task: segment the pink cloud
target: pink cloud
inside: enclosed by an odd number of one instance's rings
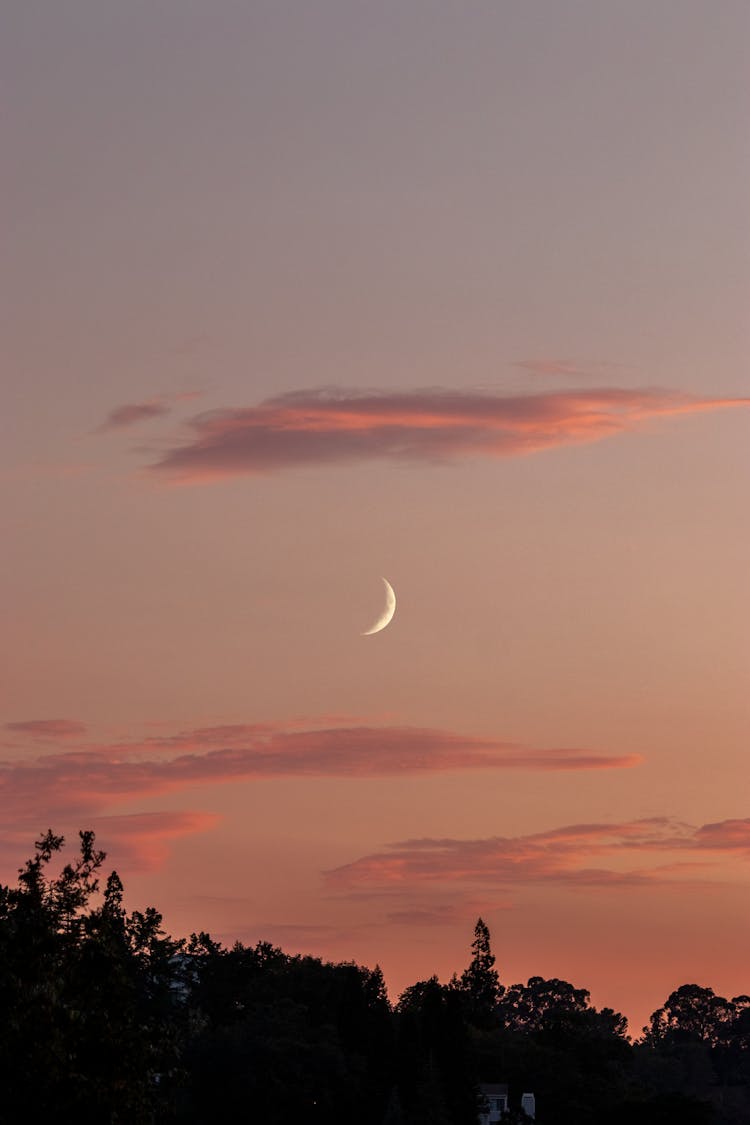
[[[620,365],[605,361],[578,361],[569,359],[549,358],[540,358],[517,361],[514,366],[522,369],[531,374],[540,376],[587,377],[600,377],[618,369]]]
[[[457,904],[451,903],[433,905],[389,911],[386,915],[386,920],[389,924],[412,926],[424,926],[431,927],[436,926],[449,925],[465,917],[465,911],[460,910]]]
[[[750,398],[699,398],[668,391],[605,388],[531,394],[498,394],[430,389],[407,392],[356,392],[332,388],[289,393],[263,402],[257,406],[202,413],[188,422],[193,436],[183,444],[174,447],[151,466],[151,471],[179,481],[196,481],[242,474],[259,474],[302,465],[332,465],[375,459],[435,463],[467,458],[513,456],[569,444],[586,443],[631,430],[650,418],[749,405]]]
[[[0,799],[5,810],[2,839],[16,841],[20,830],[35,832],[48,825],[72,824],[83,828],[121,802],[208,784],[287,777],[365,778],[467,770],[511,770],[556,771],[623,768],[638,764],[638,755],[609,756],[575,749],[531,749],[499,740],[462,735],[449,731],[407,727],[347,727],[282,730],[272,724],[237,724],[202,728],[126,742],[79,747],[38,757],[0,762]],[[146,821],[128,821],[142,828]],[[184,831],[193,831],[187,820]]]
[[[63,739],[83,736],[88,728],[82,722],[65,719],[34,719],[5,723],[5,729],[17,734],[26,735],[36,739],[40,738],[47,739]]]
[[[97,815],[92,812],[93,804],[88,800],[51,803],[43,795],[36,815],[24,810],[17,810],[5,815],[0,833],[0,880],[11,878],[21,861],[32,853],[34,841],[49,827],[61,832],[72,841],[81,827],[90,828],[96,832],[98,846],[107,853],[108,866],[131,871],[147,871],[159,868],[167,858],[172,843],[179,838],[211,830],[219,820],[216,814],[193,810],[173,810]]]
[[[684,863],[682,856],[686,851],[696,858],[710,852],[750,859],[750,820],[731,820],[695,828],[665,817],[614,824],[588,824],[568,826],[527,836],[472,839],[415,839],[395,843],[383,851],[368,855],[326,873],[329,885],[334,889],[359,892],[367,889],[396,888],[405,891],[429,885],[453,885],[492,884],[506,887],[532,883],[547,882],[588,887],[649,885],[669,881],[696,870],[695,858]],[[645,865],[637,868],[616,865],[630,862],[633,853],[638,853]],[[675,861],[663,863],[664,852],[675,852]],[[615,866],[598,866],[602,861]]]
[[[559,771],[624,768],[639,764],[639,755],[609,756],[571,748],[531,749],[507,742],[441,730],[409,727],[351,727],[286,731],[251,724],[206,728],[164,736],[45,755],[31,762],[6,762],[0,768],[0,788],[17,809],[22,803],[35,808],[44,792],[63,799],[112,800],[130,794],[174,790],[200,783],[291,776],[375,777],[448,771],[485,770]]]
[[[706,850],[731,851],[750,854],[750,818],[744,819],[732,819],[720,822],[706,824],[700,828],[696,834],[696,838],[701,848]]]
[[[474,922],[478,916],[484,917],[510,908],[512,904],[508,897],[501,899],[484,897],[480,899],[465,893],[455,886],[443,891],[433,885],[425,885],[401,891],[392,888],[384,892],[392,900],[392,908],[386,911],[382,924],[432,927],[453,925],[458,922]],[[360,897],[377,900],[381,897],[375,892]],[[356,892],[348,894],[347,898],[357,898]]]
[[[110,864],[125,863],[130,870],[150,870],[160,867],[168,856],[170,843],[181,837],[207,831],[214,827],[219,819],[215,814],[191,810],[175,811],[156,811],[94,817],[88,819],[87,826],[96,830],[98,845],[106,850]]]
[[[102,424],[99,428],[100,432],[116,429],[120,429],[132,426],[140,422],[163,416],[170,412],[170,407],[158,399],[138,403],[124,404],[111,410]]]

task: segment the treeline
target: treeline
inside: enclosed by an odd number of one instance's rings
[[[259,1125],[477,1125],[480,1082],[508,1082],[511,1102],[508,1123],[526,1120],[518,1107],[523,1091],[535,1092],[538,1125],[710,1125],[737,1125],[750,1121],[750,997],[720,998],[711,989],[685,984],[654,1014],[639,1043],[629,1042],[623,1015],[591,1006],[588,992],[563,981],[537,978],[505,988],[500,982],[486,925],[477,921],[468,968],[445,985],[435,977],[411,985],[391,1007],[380,970],[289,955],[266,943],[225,949],[203,932],[183,941],[166,936],[157,910],[126,912],[121,881],[113,871],[100,893],[99,874],[104,858],[91,832],[80,832],[80,853],[57,874],[50,872],[64,839],[48,832],[20,872],[17,887],[0,887],[0,1122],[11,1125],[51,1120],[89,1125],[250,1122]]]

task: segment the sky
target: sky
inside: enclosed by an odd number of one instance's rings
[[[0,879],[11,882],[41,832],[92,829],[125,883],[129,907],[157,906],[175,937],[203,929],[224,942],[269,940],[289,951],[382,966],[393,999],[411,982],[464,969],[477,916],[488,922],[502,982],[560,976],[627,1015],[633,1035],[676,986],[695,981],[729,997],[748,992],[748,700],[750,237],[750,10],[744,0],[380,0],[10,1],[4,14],[0,59],[5,110],[0,479],[3,519],[0,585],[4,641],[0,696]],[[396,614],[386,629],[364,636],[384,608],[384,576],[396,590]]]

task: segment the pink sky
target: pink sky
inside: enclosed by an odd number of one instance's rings
[[[488,920],[503,982],[558,975],[628,1015],[634,1033],[678,984],[694,981],[729,996],[748,991],[748,571],[750,169],[747,5],[738,0],[627,4],[525,2],[305,3],[102,5],[45,1],[13,6],[0,47],[7,113],[0,491],[3,495],[0,879],[11,880],[41,831],[92,828],[123,877],[131,906],[157,905],[175,935],[195,931],[383,966],[392,996],[412,981],[462,970],[478,913]],[[397,615],[382,633],[361,636],[381,610],[383,574],[397,591]]]

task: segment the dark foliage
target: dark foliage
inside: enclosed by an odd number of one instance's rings
[[[489,929],[480,917],[475,925],[471,962],[462,975],[458,984],[463,995],[465,1012],[473,1026],[489,1028],[494,1024],[498,1003],[504,990],[495,967],[495,958],[491,950]]]
[[[212,949],[201,952],[201,966],[190,998],[195,1027],[185,1053],[189,1077],[182,1097],[181,1116],[185,1121],[237,1120],[253,1107],[258,1119],[271,1125],[292,1120],[332,1123],[357,1121],[381,1125],[390,1092],[393,1045],[390,1010],[380,969],[371,971],[353,964],[327,965],[311,957],[289,957],[264,942],[254,948]]]
[[[397,1031],[397,1071],[400,1096],[406,1111],[406,1120],[417,1125],[423,1121],[447,1122],[451,1125],[475,1125],[477,1114],[477,1092],[472,1061],[470,1057],[469,1028],[465,1018],[461,995],[455,987],[441,985],[436,976],[405,989],[398,1003],[395,1014]]]
[[[99,874],[104,858],[91,832],[80,832],[79,857],[65,866],[58,862],[64,840],[49,830],[19,874],[17,887],[0,887],[0,1121],[9,1125],[49,1120],[108,1125],[249,1121],[263,1125],[297,1121],[312,1125],[477,1125],[480,1082],[508,1082],[511,1104],[507,1125],[522,1121],[521,1093],[535,1091],[539,1125],[745,1125],[750,1119],[750,996],[726,999],[699,985],[682,985],[654,1013],[639,1043],[630,1044],[621,1014],[591,1006],[588,992],[561,980],[536,977],[506,988],[500,983],[486,925],[477,921],[468,969],[443,986],[436,977],[409,986],[391,1009],[380,970],[289,955],[266,943],[225,949],[204,932],[178,942],[165,935],[156,910],[126,912],[120,879],[113,871],[100,891]]]
[[[178,1076],[179,1040],[172,993],[174,977],[172,959],[180,944],[162,935],[160,914],[153,910],[127,915],[122,906],[122,884],[114,871],[108,879],[100,907],[91,907],[104,854],[95,850],[93,832],[80,832],[80,857],[51,879],[47,869],[64,840],[50,831],[36,845],[36,854],[19,872],[18,888],[0,887],[0,1081],[3,1121],[24,1122],[45,1119],[86,1123],[150,1121],[162,1091]]]

